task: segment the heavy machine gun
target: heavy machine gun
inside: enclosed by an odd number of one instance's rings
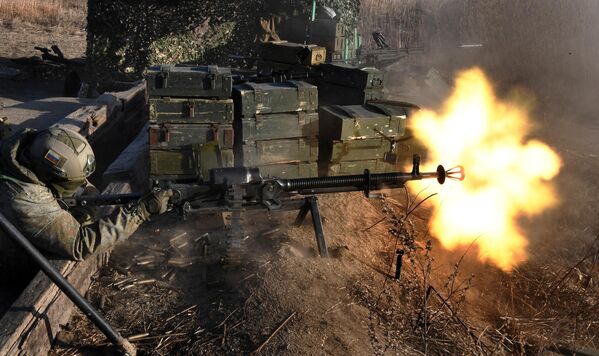
[[[241,212],[259,209],[265,209],[269,211],[299,211],[294,224],[301,225],[310,211],[319,252],[322,257],[329,257],[317,199],[317,194],[361,191],[369,198],[380,196],[372,193],[377,190],[400,188],[408,181],[428,179],[435,179],[442,185],[447,179],[464,180],[464,169],[460,166],[447,170],[439,164],[435,172],[420,172],[420,156],[414,155],[412,172],[370,173],[367,169],[364,174],[353,175],[290,179],[262,178],[258,169],[243,167],[211,169],[209,182],[202,183],[186,184],[164,182],[157,182],[154,189],[172,189],[173,195],[170,203],[173,210],[178,211],[185,219],[191,215],[203,214],[230,213],[227,234],[228,242],[227,259],[231,262],[235,262],[242,251],[243,226],[241,218]],[[120,194],[122,195],[72,198],[66,202],[69,206],[86,205],[112,205],[129,204],[139,199],[139,194]]]

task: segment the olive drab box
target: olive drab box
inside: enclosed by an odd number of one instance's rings
[[[148,68],[145,73],[146,82],[148,95],[152,97],[185,97],[208,98],[216,98],[225,99],[231,97],[232,84],[233,80],[231,74],[230,69],[222,68],[215,66],[199,66],[195,67],[187,66],[178,66],[163,65]]]
[[[196,144],[172,148],[150,148],[150,177],[153,179],[159,179],[179,181],[186,181],[209,180],[209,169],[234,166],[234,155],[232,149],[222,149],[214,142],[203,144]]]
[[[293,65],[314,66],[324,63],[326,59],[326,49],[323,47],[315,45],[308,45],[283,41],[271,41],[260,44],[260,56],[262,60]]]
[[[343,50],[343,41],[345,32],[342,24],[332,19],[318,19],[318,18],[310,24],[310,41],[318,45],[325,47],[329,53]]]
[[[384,159],[389,157],[394,153],[394,148],[391,142],[383,138],[375,138],[373,139],[363,139],[343,141],[321,141],[319,161],[324,162],[331,162],[352,161],[374,159]]]
[[[319,67],[319,69],[322,73],[322,81],[327,83],[354,88],[359,89],[363,89],[382,88],[384,84],[384,74],[381,70],[371,67],[360,68],[355,66],[343,63],[327,63]]]
[[[317,87],[307,83],[299,81],[288,81],[279,83],[246,83],[234,87],[233,92],[233,97],[235,104],[235,116],[249,118],[261,114],[280,113],[302,111],[315,111],[318,107],[318,91]]]
[[[258,166],[260,173],[263,178],[271,178],[275,177],[277,178],[292,179],[301,178],[316,177],[318,173],[317,162],[291,162],[287,163],[274,164]]]
[[[221,148],[233,148],[234,142],[234,131],[232,125],[202,124],[162,124],[158,125],[150,125],[149,134],[150,148],[175,148],[183,146],[213,142],[218,143]]]
[[[367,89],[354,88],[320,81],[318,85],[318,98],[320,105],[324,106],[333,105],[362,105],[371,100],[379,100],[384,99],[384,93],[383,88],[365,88]]]
[[[218,100],[191,98],[174,98],[167,97],[163,98],[149,98],[149,115],[151,123],[213,123],[230,124],[233,122],[234,114],[233,99]]]
[[[399,105],[386,105],[382,103],[370,103],[366,105],[335,106],[321,107],[319,113],[319,169],[322,174],[334,175],[349,174],[360,174],[365,168],[375,172],[383,172],[390,167],[394,167],[399,159],[398,143],[405,135],[408,109]]]
[[[318,134],[319,126],[318,122],[319,114],[316,112],[302,112],[258,115],[251,118],[242,118],[235,120],[234,125],[236,143],[242,144],[249,141],[253,141],[277,139],[287,138],[310,137],[316,137]]]
[[[400,137],[404,135],[406,126],[406,121],[408,113],[404,107],[398,106],[387,106],[380,104],[366,104],[368,105],[332,106],[321,107],[319,113],[319,128],[321,139],[330,141],[335,140],[348,140],[378,138],[387,138],[392,139]]]
[[[235,145],[235,155],[236,165],[250,167],[279,163],[299,161],[316,161],[318,157],[318,141],[314,138],[290,138],[286,139],[269,140],[246,142],[244,145]]]
[[[346,161],[330,164],[328,167],[327,175],[330,176],[363,174],[367,168],[372,173],[387,173],[396,171],[395,166],[383,160],[377,159],[369,159],[371,160],[350,161]]]

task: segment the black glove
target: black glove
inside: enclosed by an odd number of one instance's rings
[[[149,215],[164,214],[168,209],[168,204],[170,199],[173,195],[172,189],[165,189],[163,190],[155,191],[146,195],[140,200],[140,204],[145,210]]]

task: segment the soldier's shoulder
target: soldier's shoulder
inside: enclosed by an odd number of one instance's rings
[[[26,201],[33,203],[44,203],[56,200],[51,191],[45,186],[33,183],[24,182],[14,179],[0,179],[0,196],[14,200]]]

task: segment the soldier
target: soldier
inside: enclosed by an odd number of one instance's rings
[[[87,178],[95,171],[95,157],[90,145],[84,137],[73,131],[59,127],[52,127],[43,131],[26,130],[0,142],[0,211],[35,245],[44,252],[59,258],[80,261],[97,252],[103,251],[128,238],[139,226],[153,215],[165,213],[172,191],[166,190],[149,194],[131,208],[117,208],[109,215],[98,220],[96,212],[89,208],[74,209],[69,211],[60,198],[72,196],[84,186],[84,194],[97,193],[96,189],[88,183]],[[0,230],[0,284],[9,283],[21,274],[31,273],[38,266],[33,266],[27,255]]]

